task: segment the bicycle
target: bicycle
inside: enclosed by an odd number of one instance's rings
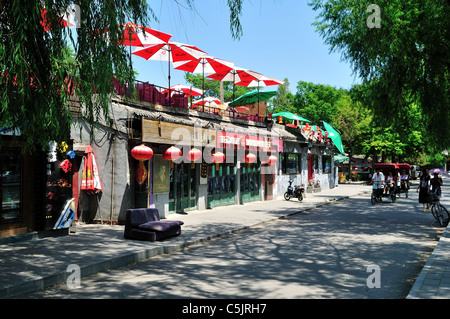
[[[439,223],[441,227],[446,227],[449,221],[449,214],[447,210],[444,206],[440,204],[440,200],[438,197],[435,192],[431,192],[430,194],[432,202],[431,212],[433,216]]]

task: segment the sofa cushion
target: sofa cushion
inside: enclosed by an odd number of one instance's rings
[[[149,221],[151,222],[144,223],[139,225],[138,228],[150,231],[154,231],[161,232],[167,231],[177,226],[185,224],[181,221]]]

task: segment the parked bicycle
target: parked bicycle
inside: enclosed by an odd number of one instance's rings
[[[440,200],[436,193],[435,192],[431,192],[430,194],[432,202],[431,212],[434,217],[439,223],[441,227],[445,227],[448,225],[449,219],[449,214],[447,210],[444,206],[440,204]]]

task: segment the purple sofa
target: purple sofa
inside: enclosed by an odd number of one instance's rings
[[[125,239],[132,239],[150,241],[156,241],[171,237],[181,235],[181,226],[185,222],[173,220],[160,220],[159,213],[156,208],[142,208],[140,209],[128,209],[126,212],[126,216],[124,234]]]

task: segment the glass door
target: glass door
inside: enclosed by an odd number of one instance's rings
[[[178,164],[174,164],[170,171],[170,180],[169,203],[169,211],[173,211],[178,213],[195,209],[196,207],[197,179],[196,180],[197,165],[189,163],[182,163]]]

